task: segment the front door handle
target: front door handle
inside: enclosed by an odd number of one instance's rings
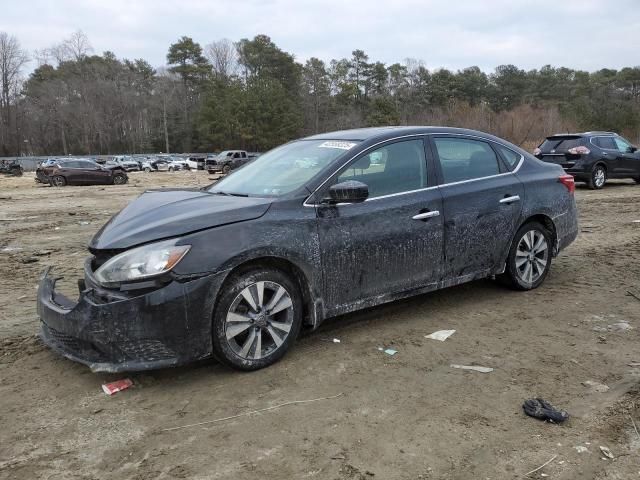
[[[413,220],[425,220],[430,218],[439,216],[440,212],[437,210],[432,210],[434,211],[429,211],[417,214],[412,217]]]
[[[515,202],[520,201],[520,197],[517,195],[513,195],[515,196],[510,196],[503,198],[500,201],[499,199],[499,203],[504,204],[509,204]]]

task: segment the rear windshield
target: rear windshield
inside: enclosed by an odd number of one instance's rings
[[[544,141],[540,147],[539,147],[542,153],[565,153],[570,149],[579,146],[583,144],[583,138],[581,137],[570,136],[564,137],[555,136],[553,137],[549,137]]]

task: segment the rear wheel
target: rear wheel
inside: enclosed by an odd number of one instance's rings
[[[52,177],[51,182],[52,185],[58,187],[62,187],[66,185],[67,183],[65,177],[59,175],[57,176]]]
[[[212,335],[214,354],[222,363],[237,369],[249,371],[258,369],[271,365],[281,358],[295,341],[301,327],[302,319],[302,300],[296,283],[280,270],[258,267],[235,274],[223,286],[223,291],[214,311]]]
[[[530,290],[538,287],[545,280],[551,264],[552,250],[552,237],[550,233],[544,226],[537,222],[531,222],[522,226],[515,235],[507,260],[505,272],[501,277],[511,287],[518,290]]]
[[[145,167],[144,170],[144,172],[148,173],[151,172],[151,168],[149,167]]]
[[[590,177],[588,183],[589,189],[599,189],[603,188],[605,184],[607,179],[607,175],[606,168],[601,165],[596,165],[593,169]]]
[[[113,177],[113,184],[116,185],[122,185],[126,183],[127,179],[127,178],[125,175],[121,174],[115,174]]]

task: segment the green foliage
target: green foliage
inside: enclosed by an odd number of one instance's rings
[[[362,49],[354,49],[350,57],[325,62],[315,57],[300,65],[290,53],[281,50],[266,34],[228,44],[226,58],[211,58],[214,65],[234,63],[223,75],[215,74],[198,43],[185,35],[167,49],[168,73],[157,72],[145,59],[119,60],[110,51],[100,55],[82,55],[61,60],[55,65],[43,64],[32,72],[13,108],[21,122],[19,129],[36,153],[111,153],[145,151],[213,151],[232,148],[264,150],[300,136],[343,128],[403,124],[443,124],[476,128],[503,136],[517,143],[538,142],[542,136],[561,131],[605,129],[627,134],[632,141],[640,142],[640,67],[628,67],[620,70],[604,69],[592,73],[561,67],[543,66],[538,70],[525,71],[513,65],[502,65],[489,75],[475,66],[456,71],[445,69],[430,70],[415,60],[388,65],[371,59]],[[18,142],[14,138],[0,146],[5,152]]]

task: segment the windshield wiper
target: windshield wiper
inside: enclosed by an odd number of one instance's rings
[[[250,195],[246,194],[238,193],[231,192],[215,191],[211,193],[227,196],[248,197]]]

